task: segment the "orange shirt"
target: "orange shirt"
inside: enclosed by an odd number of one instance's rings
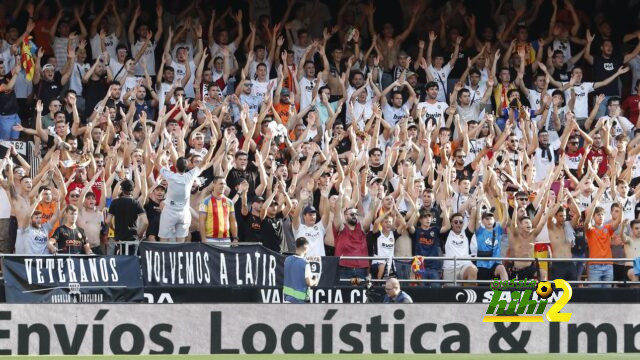
[[[586,232],[586,237],[589,250],[589,258],[612,258],[611,245],[611,240],[614,233],[614,229],[609,223],[600,228],[594,227],[589,228]],[[589,264],[613,264],[610,262],[589,262]]]
[[[47,222],[52,218],[56,211],[58,207],[58,203],[55,201],[51,201],[50,203],[40,202],[36,208],[36,211],[38,211],[42,212],[42,222],[43,224]]]

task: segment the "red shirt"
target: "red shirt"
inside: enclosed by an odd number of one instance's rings
[[[361,224],[358,223],[352,231],[346,223],[341,231],[340,231],[333,225],[333,231],[335,242],[335,256],[368,256],[368,251],[366,237],[362,229]],[[344,267],[355,268],[369,268],[369,260],[340,260],[339,265]]]
[[[69,203],[69,193],[74,190],[78,188],[81,192],[84,188],[85,186],[86,185],[82,182],[73,181],[69,186],[67,190],[66,202]],[[101,196],[101,192],[102,190],[98,188],[98,183],[102,183],[104,181],[100,176],[100,178],[96,180],[96,183],[92,186],[91,193],[92,191],[95,195],[96,199],[96,204],[100,202]]]
[[[640,110],[638,109],[638,105],[640,102],[640,95],[631,95],[626,98],[622,104],[622,108],[626,117],[628,118],[631,123],[636,124]]]
[[[588,153],[587,158],[588,161],[592,161],[595,158],[601,158],[601,161],[599,165],[598,170],[597,172],[598,176],[602,176],[607,172],[608,160],[604,147],[602,147],[598,149],[592,148],[590,152]]]

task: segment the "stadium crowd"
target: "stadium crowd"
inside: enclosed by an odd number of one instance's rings
[[[308,256],[379,256],[380,260],[340,260],[341,277],[453,279],[562,278],[604,281],[637,279],[640,269],[615,261],[537,263],[529,261],[424,261],[415,275],[410,262],[391,257],[444,256],[594,258],[640,257],[640,122],[640,34],[636,2],[547,0],[437,1],[283,1],[251,0],[240,2],[102,0],[88,1],[4,0],[0,2],[0,134],[1,139],[0,252],[24,254],[71,253],[108,253],[110,241],[221,241],[258,242],[276,252],[295,252],[296,237],[309,240]],[[15,140],[33,142],[33,151],[22,157]]]

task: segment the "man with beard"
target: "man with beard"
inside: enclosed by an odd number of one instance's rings
[[[40,204],[44,197],[43,192],[41,192],[36,200],[27,213],[25,215],[29,217],[22,220],[25,226],[18,229],[16,241],[16,254],[41,255],[49,254],[47,249],[48,239],[48,234],[57,220],[60,213],[57,208],[55,214],[48,221],[43,223],[43,214],[39,211],[35,210]]]
[[[317,222],[318,212],[312,205],[307,205],[310,193],[307,189],[300,190],[300,197],[298,205],[295,210],[292,217],[292,226],[295,238],[305,237],[309,242],[309,250],[307,255],[312,256],[325,256],[325,244],[330,246],[334,244],[327,242],[326,231],[329,225],[330,215],[330,207],[328,201],[329,191],[326,185],[322,191],[320,201],[324,204],[319,208],[324,210],[321,218],[321,222]],[[301,212],[303,215],[303,223],[301,223],[300,218]]]
[[[528,151],[528,156],[533,155],[533,159],[536,171],[534,181],[538,182],[542,181],[549,176],[549,174],[553,172],[555,164],[558,162],[558,147],[559,149],[558,143],[550,144],[549,139],[549,134],[545,128],[539,131],[537,136],[533,135],[533,141],[529,144]],[[568,131],[562,137],[568,136]]]
[[[57,228],[53,235],[49,240],[49,241],[47,246],[50,254],[78,254],[82,253],[89,254],[93,254],[90,247],[83,229],[77,226],[78,208],[73,205],[68,205],[64,212],[65,223]]]
[[[92,190],[93,186],[102,173],[100,169],[83,189],[78,200],[79,209],[78,214],[78,225],[85,230],[87,237],[86,241],[88,242],[93,252],[97,254],[104,254],[101,248],[101,232],[104,219],[102,210],[106,201],[104,196],[99,203],[96,195]]]
[[[374,217],[380,205],[380,200],[376,199],[372,202],[366,216],[361,222],[358,218],[358,210],[353,207],[343,208],[345,201],[343,192],[341,188],[340,195],[336,203],[336,209],[333,226],[333,230],[335,249],[335,256],[368,256],[368,248],[366,238],[366,234],[369,230]],[[339,263],[339,279],[366,278],[368,272],[369,264],[369,260],[347,260],[341,259]]]

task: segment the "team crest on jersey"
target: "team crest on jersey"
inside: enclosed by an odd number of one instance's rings
[[[306,259],[309,263],[311,269],[312,277],[314,274],[319,281],[322,273],[322,257],[318,256],[307,256]]]
[[[435,235],[435,232],[434,231],[430,231],[429,235],[432,237],[436,236]]]
[[[437,108],[438,110],[442,108],[441,107],[440,105],[437,105]]]

